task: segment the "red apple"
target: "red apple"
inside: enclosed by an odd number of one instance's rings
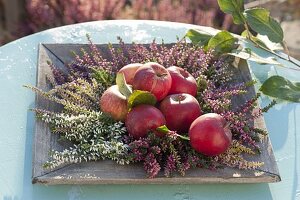
[[[172,80],[170,75],[168,71],[161,65],[157,63],[151,62],[145,64],[136,71],[133,81],[133,88],[136,90],[142,90],[151,92],[157,99],[159,101],[166,97],[171,87]]]
[[[123,73],[127,84],[128,84],[132,85],[134,76],[136,71],[138,71],[136,70],[144,64],[138,63],[134,63],[126,65],[119,70],[120,73]]]
[[[158,135],[160,134],[155,129],[159,127],[166,124],[165,118],[164,117],[162,113],[158,109],[153,106],[149,105],[139,105],[135,107],[128,113],[125,123],[128,133],[136,139],[147,136],[148,132],[152,131]]]
[[[192,95],[183,93],[181,94],[175,94],[167,96],[160,104],[159,108],[165,117],[166,119],[166,123],[167,127],[171,130],[176,131],[179,133],[187,133],[189,129],[190,126],[194,120],[202,114],[202,112],[200,106],[198,102]]]
[[[208,156],[215,156],[220,154],[226,151],[229,147],[231,143],[232,139],[232,134],[225,119],[221,115],[214,113],[209,113],[201,116],[196,119],[191,125],[189,131],[190,143],[193,148],[198,152]]]
[[[102,111],[103,112],[110,115],[112,118],[118,121],[124,121],[126,117],[128,110],[126,97],[120,93],[120,92],[117,85],[112,85],[114,86],[109,87],[102,95],[100,99],[100,107]]]
[[[172,66],[167,68],[171,76],[172,80],[172,85],[170,91],[169,89],[169,94],[187,93],[193,96],[196,96],[197,92],[197,83],[195,79],[189,72],[182,68],[176,66]]]

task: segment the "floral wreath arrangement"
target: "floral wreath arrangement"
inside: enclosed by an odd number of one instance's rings
[[[154,178],[162,171],[166,177],[170,177],[175,172],[184,175],[189,168],[204,168],[213,169],[227,167],[232,167],[242,169],[256,169],[262,166],[263,162],[252,161],[247,159],[260,153],[260,138],[268,133],[254,126],[254,120],[270,109],[275,104],[275,100],[263,108],[258,108],[257,103],[260,93],[240,105],[234,105],[234,98],[247,93],[247,87],[253,87],[254,81],[246,82],[240,82],[235,79],[234,67],[232,67],[233,57],[245,59],[245,53],[256,62],[277,64],[275,60],[267,60],[258,56],[249,49],[242,49],[237,45],[238,39],[226,31],[222,31],[213,36],[194,30],[189,30],[186,35],[193,43],[188,43],[185,38],[173,44],[158,44],[154,41],[148,45],[136,44],[126,45],[119,37],[119,44],[117,48],[108,43],[110,59],[105,58],[88,36],[89,49],[82,49],[82,55],[74,55],[74,61],[66,65],[69,73],[65,73],[49,62],[54,77],[47,77],[53,88],[48,91],[43,91],[35,87],[27,86],[44,98],[62,105],[62,112],[55,112],[38,108],[34,109],[37,118],[48,124],[52,133],[59,135],[60,140],[71,142],[71,146],[63,151],[52,151],[48,162],[44,164],[44,168],[55,168],[63,164],[78,163],[85,161],[96,161],[105,159],[114,160],[119,164],[142,163],[149,178]],[[233,0],[233,7],[226,1],[218,0],[221,10],[232,14],[236,23],[245,22],[247,29],[244,35],[246,40],[252,41],[262,46],[262,42],[252,35],[249,30],[247,16],[251,20],[258,13],[243,10],[243,1]],[[269,91],[271,83],[267,82],[261,87],[262,92]],[[276,26],[275,22],[271,20],[272,26]],[[247,14],[240,15],[240,11]],[[272,20],[268,14],[268,19]]]

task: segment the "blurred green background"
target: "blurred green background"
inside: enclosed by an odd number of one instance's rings
[[[0,46],[18,38],[43,30],[59,26],[89,21],[102,20],[127,19],[144,19],[170,21],[187,23],[214,27],[220,29],[226,29],[238,34],[242,31],[242,27],[233,25],[231,17],[222,13],[218,7],[217,0],[0,0]],[[285,39],[290,50],[292,56],[300,58],[300,0],[245,0],[246,8],[260,6],[270,9],[272,15],[281,23],[285,33]]]

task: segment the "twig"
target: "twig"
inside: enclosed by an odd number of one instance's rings
[[[290,52],[287,45],[285,41],[282,42],[285,52],[286,50],[288,57],[289,61],[293,62],[292,61],[290,56]]]
[[[251,37],[252,35],[250,31],[247,23],[245,22],[244,21],[244,26],[247,32],[247,37],[245,38],[249,38],[247,39],[251,40]]]
[[[296,66],[300,68],[300,64],[297,63],[292,60],[291,59],[289,55],[288,54],[288,58],[286,58],[277,53],[273,51],[268,49],[269,48],[265,48],[265,47],[260,45],[260,44],[255,41],[251,39],[251,37],[248,39],[260,48],[270,53],[271,53],[276,56],[280,58],[290,62],[294,64]]]
[[[245,3],[245,7],[246,9],[256,7],[263,6],[268,3],[273,2],[277,2],[277,3],[280,1],[276,0],[258,0],[250,2],[246,4]]]

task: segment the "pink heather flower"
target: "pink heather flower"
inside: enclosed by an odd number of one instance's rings
[[[158,175],[159,172],[161,168],[155,157],[153,153],[150,153],[146,155],[144,163],[144,168],[147,173],[149,178],[153,178]]]
[[[176,170],[176,161],[173,155],[172,154],[168,156],[167,159],[166,164],[164,168],[164,173],[166,177],[169,177],[170,176],[172,172]]]

